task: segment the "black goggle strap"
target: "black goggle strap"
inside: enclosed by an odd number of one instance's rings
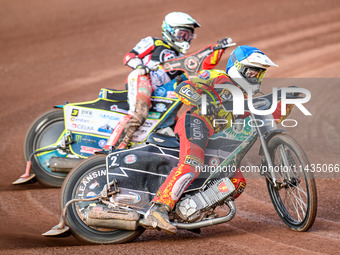
[[[234,52],[233,52],[230,57],[232,61],[237,69],[237,70],[243,74],[243,73],[245,70],[245,66],[238,61],[236,57]]]

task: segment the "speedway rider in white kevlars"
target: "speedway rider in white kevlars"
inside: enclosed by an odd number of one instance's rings
[[[194,29],[201,26],[190,15],[180,12],[172,12],[165,16],[162,26],[162,33],[163,39],[161,39],[149,36],[143,39],[128,53],[124,57],[124,64],[133,69],[134,69],[129,75],[127,79],[128,90],[129,114],[130,118],[125,125],[124,130],[116,145],[116,149],[125,149],[131,140],[134,133],[145,121],[148,115],[151,102],[151,95],[153,90],[160,86],[169,82],[177,76],[182,74],[182,71],[177,71],[165,72],[164,69],[151,70],[157,63],[184,56],[184,55],[190,47],[191,40],[195,38]],[[204,61],[202,65],[203,69],[211,69],[217,65],[225,49],[221,49],[212,52]],[[233,41],[229,38],[224,38],[216,43],[220,46],[229,44]],[[211,49],[214,45],[208,45]]]

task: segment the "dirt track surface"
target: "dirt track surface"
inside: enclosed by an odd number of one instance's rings
[[[338,80],[332,79],[326,84],[320,83],[318,78],[340,78],[340,4],[338,0],[330,1],[293,0],[281,1],[228,1],[224,0],[208,1],[142,1],[94,0],[72,1],[62,0],[56,1],[34,0],[28,1],[2,0],[0,4],[0,96],[1,100],[0,169],[0,254],[107,254],[169,254],[173,253],[188,254],[279,254],[338,254],[340,249],[340,180],[336,178],[317,178],[319,204],[316,222],[309,232],[297,233],[290,230],[283,224],[274,210],[262,179],[252,178],[248,179],[246,192],[236,201],[237,213],[232,222],[203,229],[200,235],[181,230],[175,238],[159,232],[148,231],[132,243],[106,246],[82,244],[72,237],[59,239],[47,238],[40,235],[58,223],[60,189],[47,188],[37,183],[23,186],[14,186],[10,184],[23,173],[25,166],[22,150],[25,133],[34,119],[57,104],[96,99],[99,89],[104,87],[122,89],[129,70],[122,63],[122,58],[141,38],[149,35],[160,36],[162,19],[170,11],[183,11],[192,15],[203,26],[197,30],[198,38],[193,41],[190,53],[229,35],[238,45],[247,44],[260,48],[281,67],[269,71],[267,77],[296,78],[313,78],[306,88],[312,92],[312,100],[307,106],[314,116],[306,117],[297,111],[291,115],[300,121],[298,127],[288,130],[305,149],[312,163],[340,164],[339,102],[340,88]],[[256,149],[244,159],[243,165],[258,160]],[[224,69],[230,49],[224,56],[218,68]]]

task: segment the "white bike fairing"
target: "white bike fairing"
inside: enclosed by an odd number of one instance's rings
[[[96,135],[109,137],[114,129],[120,121],[125,115],[120,113],[100,110],[101,109],[92,109],[79,106],[68,105],[64,107],[65,121],[66,129],[70,131],[84,133],[90,133]],[[158,124],[159,120],[153,119],[147,119],[144,124],[135,134],[133,140],[137,142],[141,142],[146,139],[146,138],[153,128]]]

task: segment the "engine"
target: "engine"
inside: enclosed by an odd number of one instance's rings
[[[209,211],[219,205],[222,205],[227,198],[234,194],[235,188],[233,184],[229,178],[222,178],[224,179],[215,180],[207,185],[203,192],[198,192],[193,195],[186,196],[182,198],[177,202],[175,211],[178,217],[182,220],[186,222],[192,222],[204,217]]]

